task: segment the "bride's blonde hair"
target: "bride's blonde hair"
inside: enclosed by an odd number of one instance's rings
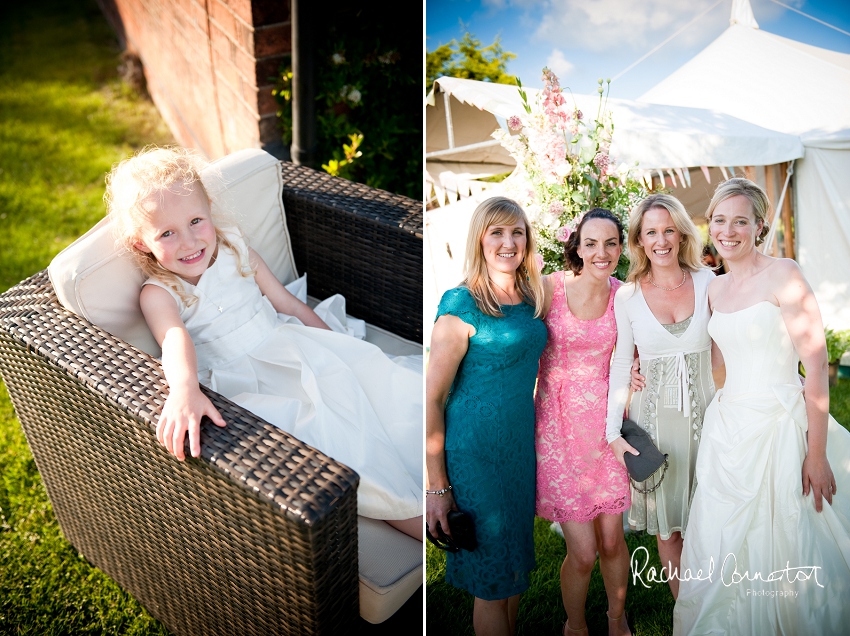
[[[188,192],[200,191],[210,208],[211,217],[219,246],[225,246],[236,254],[238,266],[242,275],[247,277],[254,273],[249,264],[242,262],[242,256],[220,228],[237,228],[236,219],[222,206],[212,206],[201,176],[202,171],[209,167],[208,163],[195,152],[187,148],[147,146],[133,156],[118,163],[106,177],[106,190],[104,198],[117,242],[131,254],[146,277],[161,281],[175,291],[189,306],[197,300],[195,296],[187,293],[178,276],[161,265],[152,254],[137,249],[134,244],[139,241],[141,227],[150,216],[141,204],[146,200],[158,196],[175,186],[180,186]]]

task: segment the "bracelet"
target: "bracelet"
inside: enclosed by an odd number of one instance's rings
[[[452,490],[452,486],[450,484],[448,487],[438,490],[426,490],[425,493],[427,495],[437,495],[443,497],[447,493]]]

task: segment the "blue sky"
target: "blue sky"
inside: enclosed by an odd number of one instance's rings
[[[541,87],[540,70],[547,65],[558,74],[562,85],[577,93],[595,93],[598,78],[613,78],[642,56],[713,5],[718,0],[426,0],[426,47],[429,51],[454,39],[460,39],[467,30],[488,46],[499,35],[504,49],[518,55],[508,66],[508,72],[520,77],[524,85]],[[635,99],[689,60],[729,27],[732,0],[721,0],[719,4],[652,55],[611,83],[611,97]],[[850,37],[820,24],[769,0],[750,0],[755,19],[764,31],[813,45],[850,54]],[[850,33],[850,0],[781,0],[786,4]]]

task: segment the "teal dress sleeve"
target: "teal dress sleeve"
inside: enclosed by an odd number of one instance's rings
[[[443,315],[452,315],[457,317],[478,330],[479,325],[479,319],[481,313],[477,306],[473,297],[467,288],[463,287],[459,287],[448,290],[444,293],[439,304],[436,319]]]

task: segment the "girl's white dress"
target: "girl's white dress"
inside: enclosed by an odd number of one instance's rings
[[[838,486],[831,506],[824,500],[822,513],[815,512],[813,494],[802,496],[801,468],[807,450],[807,417],[802,387],[797,372],[799,360],[778,307],[766,301],[734,313],[713,312],[708,331],[723,353],[727,380],[707,409],[696,469],[698,484],[692,505],[681,561],[682,582],[674,612],[674,634],[850,634],[850,434],[829,417],[827,455]]]
[[[640,373],[646,377],[646,388],[632,395],[628,417],[644,428],[662,452],[669,455],[669,465],[657,489],[643,494],[632,487],[628,521],[631,527],[668,539],[675,532],[684,532],[687,526],[689,509],[695,485],[694,474],[705,410],[715,391],[711,368],[711,340],[706,329],[710,316],[706,291],[714,275],[708,268],[692,272],[695,302],[693,315],[686,320],[672,325],[662,325],[651,312],[639,285],[623,284],[615,295],[614,310],[618,333],[616,347],[611,367],[606,436],[609,443],[620,435],[623,414],[629,393],[630,373],[636,344],[640,358]],[[642,490],[651,490],[661,472],[640,485]]]
[[[356,470],[360,476],[358,495],[358,514],[375,519],[407,519],[423,514],[423,409],[421,356],[391,360],[376,346],[350,336],[302,325],[295,318],[277,313],[251,276],[242,277],[236,255],[222,245],[216,261],[204,273],[196,286],[181,280],[185,291],[199,300],[188,306],[172,288],[152,278],[145,282],[166,289],[177,301],[180,314],[196,347],[200,382],[304,442]],[[249,256],[244,241],[234,233],[227,234],[241,254],[241,262],[247,266]]]

